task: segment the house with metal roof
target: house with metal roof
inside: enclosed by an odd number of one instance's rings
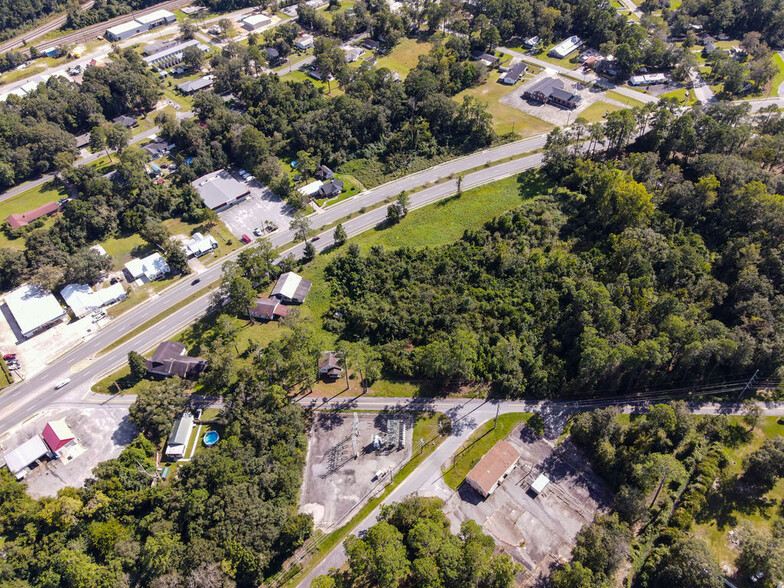
[[[125,299],[127,296],[125,289],[121,283],[116,283],[99,290],[94,290],[85,284],[69,284],[60,291],[62,298],[78,319],[94,311]]]
[[[166,445],[165,454],[168,457],[178,459],[185,457],[185,453],[188,445],[194,424],[194,416],[190,411],[186,411],[180,417],[176,419]]]
[[[209,88],[213,85],[214,79],[212,75],[207,75],[195,80],[185,82],[179,85],[178,88],[182,93],[188,95],[193,94],[201,90]]]
[[[312,282],[304,279],[294,272],[286,272],[280,276],[273,289],[270,296],[288,304],[299,304],[303,303],[312,285]]]
[[[513,469],[520,457],[519,452],[507,441],[499,440],[482,458],[466,476],[466,482],[484,497],[488,497],[494,492]]]
[[[143,278],[148,281],[153,281],[161,278],[170,271],[169,265],[160,253],[156,252],[142,259],[135,258],[125,264],[125,270],[131,278],[131,281]]]
[[[249,311],[250,317],[260,320],[271,321],[286,317],[288,312],[288,308],[282,304],[278,298],[259,297],[254,305]]]
[[[51,292],[31,284],[25,284],[5,295],[5,302],[18,327],[21,334],[25,338],[29,337],[51,325],[60,321],[66,314],[60,304]]]
[[[548,54],[551,56],[563,59],[571,53],[576,50],[584,44],[584,41],[579,37],[575,35],[568,38],[552,48],[550,50]]]
[[[218,244],[214,237],[210,235],[204,235],[196,231],[189,240],[183,242],[183,250],[188,257],[200,257],[218,248]]]

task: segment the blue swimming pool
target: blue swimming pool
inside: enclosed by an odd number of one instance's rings
[[[204,435],[203,440],[205,446],[211,447],[217,443],[219,439],[219,434],[215,431],[209,431]]]

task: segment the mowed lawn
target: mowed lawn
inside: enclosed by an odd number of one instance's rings
[[[481,425],[455,453],[452,460],[443,467],[444,481],[448,486],[455,490],[461,485],[470,471],[493,446],[500,440],[506,437],[513,428],[521,421],[525,422],[531,417],[533,413],[509,413],[498,416],[497,424],[494,419]]]
[[[603,120],[606,114],[624,109],[622,107],[614,104],[598,101],[588,107],[577,115],[591,123],[595,122],[599,122]]]
[[[511,86],[497,82],[500,76],[499,72],[493,71],[486,82],[480,86],[468,89],[456,95],[454,99],[461,103],[465,96],[473,96],[486,103],[488,111],[493,117],[494,130],[500,136],[513,132],[522,137],[526,137],[546,133],[553,129],[554,125],[500,102],[501,98],[520,87],[521,83]]]
[[[756,504],[743,504],[742,509],[723,514],[723,521],[717,523],[714,517],[719,513],[710,513],[710,521],[694,525],[693,530],[694,535],[706,541],[709,545],[721,564],[731,567],[738,554],[737,547],[731,543],[728,533],[746,521],[759,530],[770,530],[774,515],[784,501],[784,478],[781,478],[772,490],[760,498]],[[766,439],[779,435],[784,436],[784,424],[779,423],[778,417],[763,417],[758,428],[754,431],[752,441],[735,449],[728,449],[724,451],[730,461],[729,471],[734,474],[738,474],[743,470],[743,459],[760,447]],[[741,417],[729,416],[730,421],[741,426]]]
[[[429,42],[418,38],[405,38],[400,41],[388,55],[381,57],[377,60],[377,68],[385,67],[396,72],[404,79],[410,70],[414,68],[418,63],[419,56],[426,54],[430,51],[433,45]]]
[[[4,221],[9,215],[30,211],[52,201],[56,201],[68,195],[67,190],[57,182],[51,180],[0,203],[0,222]],[[25,248],[24,238],[10,239],[0,231],[0,248],[9,248],[21,250]],[[54,214],[52,218],[46,219],[44,224],[51,224]]]
[[[778,67],[778,71],[770,83],[770,91],[769,95],[772,97],[776,97],[780,96],[779,89],[782,84],[784,84],[784,60],[779,53],[775,53],[772,61]]]

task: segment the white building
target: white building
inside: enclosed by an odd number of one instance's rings
[[[251,31],[255,31],[260,29],[271,24],[271,20],[268,16],[261,14],[255,14],[242,19],[242,27],[246,30]]]
[[[357,47],[350,47],[345,49],[346,61],[350,63],[356,62],[364,53],[364,49]]]
[[[314,46],[314,37],[309,34],[304,34],[299,37],[295,42],[296,47],[301,50],[306,50]]]
[[[174,66],[182,62],[182,57],[184,49],[191,46],[196,46],[206,54],[209,50],[209,46],[200,43],[196,38],[188,41],[163,49],[142,59],[151,67],[155,67],[163,69]]]
[[[323,184],[323,181],[316,180],[298,189],[299,192],[305,196],[310,197],[316,195]]]
[[[170,272],[170,268],[161,254],[156,252],[142,259],[133,259],[125,264],[125,269],[133,280],[144,278],[148,281],[153,281],[159,279]]]
[[[121,283],[117,283],[97,291],[91,289],[88,285],[80,284],[70,284],[63,288],[60,293],[65,303],[69,306],[76,317],[80,318],[92,312],[101,308],[115,303],[128,297]]]
[[[135,20],[146,27],[146,30],[150,30],[165,25],[175,23],[177,20],[176,16],[172,13],[166,10],[160,9],[144,15],[138,16]]]
[[[105,33],[106,39],[113,42],[124,40],[136,35],[147,30],[147,26],[135,20],[131,20],[131,21],[108,28]]]
[[[18,480],[23,478],[30,470],[29,466],[40,459],[50,455],[50,451],[41,436],[37,435],[18,447],[4,454],[5,463],[9,470]]]
[[[5,301],[18,326],[23,337],[28,337],[50,325],[56,323],[66,316],[66,313],[52,293],[31,284],[26,284],[5,295]]]
[[[577,36],[571,36],[549,50],[549,55],[555,57],[562,59],[583,45],[585,43]]]
[[[192,234],[192,238],[184,242],[183,243],[183,250],[188,257],[200,257],[217,248],[219,243],[210,235],[205,236],[198,232]]]
[[[637,75],[633,76],[629,79],[629,83],[634,86],[650,85],[659,84],[663,84],[667,83],[667,77],[662,73],[656,73],[658,74]]]

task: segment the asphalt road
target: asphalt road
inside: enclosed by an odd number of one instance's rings
[[[197,276],[192,275],[120,316],[80,345],[53,362],[41,372],[0,394],[0,434],[8,430],[53,403],[80,402],[94,382],[123,365],[130,350],[144,352],[203,316],[209,306],[209,295],[205,294],[185,305],[139,335],[99,357],[100,352],[126,334],[220,278],[222,266],[218,263],[210,266]],[[485,169],[484,164],[541,148],[547,139],[544,135],[497,147],[456,159],[385,184],[348,199],[310,216],[312,229],[330,225],[352,213],[398,195],[402,190],[410,190],[474,168],[481,168],[463,178],[463,190],[538,166],[542,157],[541,153],[530,155]],[[412,209],[454,194],[456,182],[450,181],[418,191],[410,196]],[[372,228],[386,217],[385,207],[381,207],[345,222],[344,226],[350,235]],[[281,228],[269,237],[273,245],[280,248],[292,242],[294,234],[287,228]],[[321,250],[331,245],[332,229],[322,233],[314,244]],[[70,384],[59,390],[54,390],[54,384],[65,378],[71,378]],[[301,254],[302,244],[282,253]],[[221,260],[227,261],[237,256],[236,252]],[[199,284],[192,283],[198,276]]]
[[[375,523],[383,505],[392,504],[411,494],[433,495],[439,487],[443,487],[441,467],[480,425],[494,418],[497,413],[504,414],[512,412],[540,412],[546,420],[565,420],[568,415],[585,409],[585,403],[576,402],[522,401],[503,401],[499,402],[476,399],[443,398],[439,399],[359,397],[355,398],[337,398],[326,401],[304,398],[299,401],[305,406],[322,410],[375,410],[439,411],[447,414],[453,422],[452,432],[430,456],[425,460],[366,517],[360,522],[352,533],[356,535],[363,533]],[[315,577],[328,573],[331,568],[340,568],[347,560],[342,543],[337,546],[298,584],[298,588],[308,588]],[[693,414],[739,414],[741,405],[707,403],[692,406]],[[764,408],[767,416],[784,416],[784,403],[772,403]],[[626,404],[618,406],[622,412],[629,413],[641,410],[641,404]],[[590,403],[590,408],[597,408],[613,404],[610,400]]]

